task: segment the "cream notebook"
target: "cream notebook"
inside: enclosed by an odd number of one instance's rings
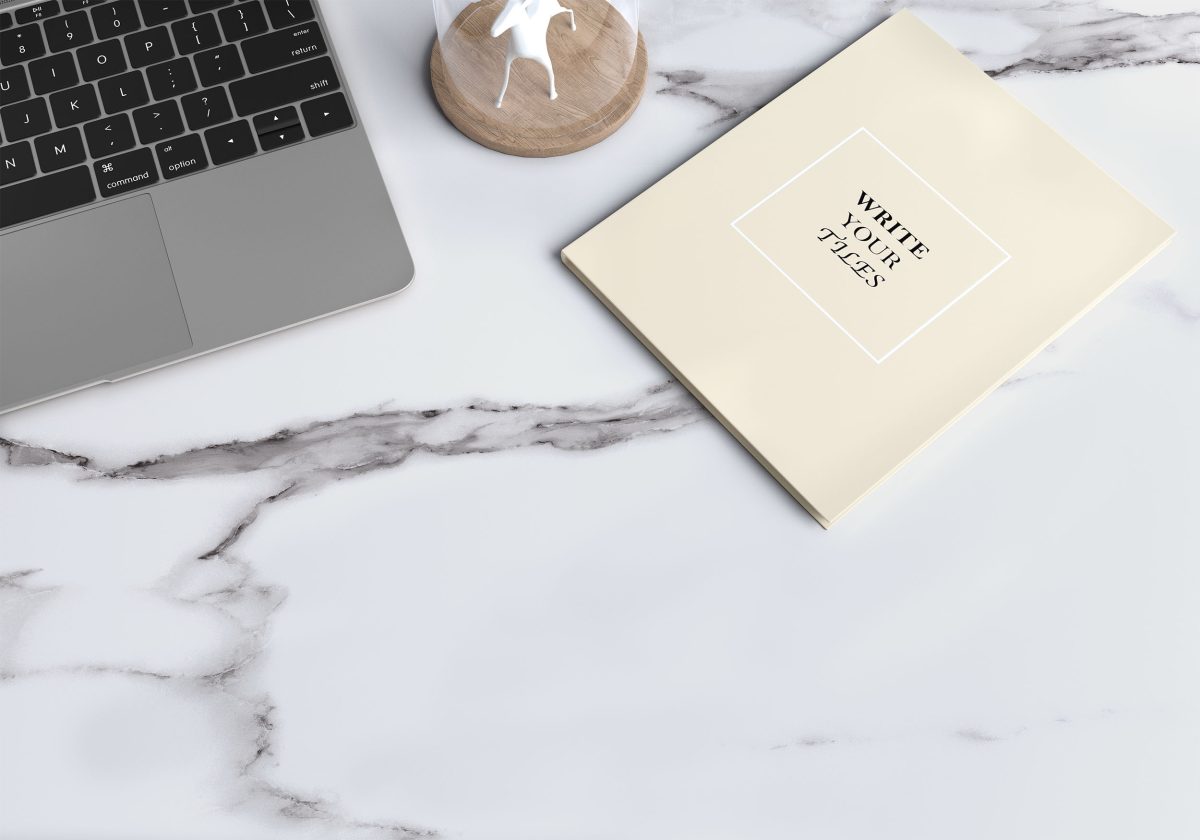
[[[563,260],[825,528],[1164,246],[1173,234],[1168,226],[908,11],[885,22],[563,251]]]

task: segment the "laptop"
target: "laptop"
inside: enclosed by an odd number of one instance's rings
[[[392,295],[410,283],[414,266],[316,0],[0,0],[0,414],[100,383],[113,382]]]

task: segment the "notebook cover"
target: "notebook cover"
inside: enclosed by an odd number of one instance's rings
[[[886,21],[564,250],[563,260],[825,528],[1016,370],[1168,242],[1169,227],[913,15],[903,11]]]

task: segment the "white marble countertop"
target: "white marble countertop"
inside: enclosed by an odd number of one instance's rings
[[[916,11],[1179,230],[1176,243],[826,534],[786,495],[557,261],[562,246],[901,5],[863,0],[643,0],[652,76],[644,104],[626,128],[601,146],[563,160],[517,161],[475,147],[446,124],[432,102],[424,68],[434,22],[422,0],[329,0],[327,16],[418,264],[418,283],[398,298],[135,380],[74,395],[0,420],[0,835],[7,838],[459,838],[463,840],[1017,838],[1195,838],[1200,833],[1200,158],[1200,3],[1162,0],[976,0],[917,4]]]

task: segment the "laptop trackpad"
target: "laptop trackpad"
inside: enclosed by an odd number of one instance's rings
[[[0,408],[19,405],[69,389],[130,374],[191,348],[192,343],[151,197],[143,195],[0,237]]]

